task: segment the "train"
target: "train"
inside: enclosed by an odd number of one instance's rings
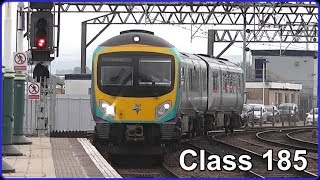
[[[179,52],[177,48],[165,40],[156,36],[153,32],[145,30],[126,30],[102,43],[95,50],[93,54],[91,84],[91,111],[95,122],[93,143],[106,144],[109,153],[127,153],[135,151],[131,146],[138,148],[135,152],[141,152],[141,146],[149,151],[155,152],[163,147],[180,141],[184,137],[191,137],[203,135],[217,128],[222,127],[228,132],[243,125],[240,116],[244,100],[244,80],[242,68],[226,59],[212,57],[208,55]]]

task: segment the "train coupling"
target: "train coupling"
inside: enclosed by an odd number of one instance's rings
[[[127,125],[126,136],[127,141],[144,141],[144,135],[143,126],[141,125]]]

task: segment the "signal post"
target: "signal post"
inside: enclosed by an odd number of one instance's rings
[[[44,136],[47,129],[48,131],[48,114],[46,111],[48,107],[47,102],[48,97],[51,93],[52,90],[50,82],[50,74],[49,70],[50,62],[55,58],[50,56],[54,53],[54,32],[53,34],[54,26],[54,14],[50,11],[53,7],[53,3],[51,2],[42,3],[38,2],[30,3],[30,9],[34,9],[38,10],[31,13],[30,32],[30,40],[29,38],[30,45],[31,57],[30,61],[32,61],[34,65],[33,76],[33,83],[40,83],[39,92],[40,90],[40,95],[39,100],[35,100],[37,105],[38,103],[36,115],[37,121],[37,130],[38,136]],[[36,99],[28,99],[30,100],[34,100]]]

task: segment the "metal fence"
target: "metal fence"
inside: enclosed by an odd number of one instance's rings
[[[262,108],[259,110],[250,110],[243,114],[242,121],[244,124],[246,128],[255,127],[265,127],[270,126],[268,127],[275,126],[281,127],[300,126],[317,126],[318,120],[318,114],[317,109],[315,113],[313,111],[309,112],[310,111],[307,112],[303,109],[299,109],[297,108],[293,109],[289,107],[289,108],[277,110],[276,108],[272,108],[272,112],[268,112],[264,109]]]
[[[39,128],[43,126],[41,123],[44,123],[44,126],[46,129],[45,133],[48,135],[53,131],[82,131],[93,130],[94,124],[90,108],[90,96],[86,95],[71,95],[61,94],[56,96],[55,103],[48,103],[45,105],[49,106],[45,108],[50,110],[46,112],[48,118],[43,119],[39,118],[39,112],[36,110],[39,108],[41,101],[31,101],[26,99],[25,115],[24,124],[24,133],[28,135],[38,135],[39,131]],[[51,108],[52,105],[55,108]]]
[[[92,116],[90,108],[90,96],[88,95],[70,95],[60,94],[62,95],[57,95],[56,102],[55,114],[56,116],[55,121],[53,124],[53,129],[57,131],[80,131],[93,130],[94,126],[94,122]]]

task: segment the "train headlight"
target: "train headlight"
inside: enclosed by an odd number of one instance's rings
[[[139,42],[140,41],[140,37],[138,36],[134,36],[133,38],[134,42]]]
[[[162,117],[163,116],[168,113],[168,112],[171,108],[171,103],[172,102],[168,101],[164,103],[163,103],[156,108],[156,119],[158,119]]]
[[[100,102],[100,106],[103,110],[106,115],[109,116],[114,117],[115,113],[115,107],[107,102],[102,100]]]

